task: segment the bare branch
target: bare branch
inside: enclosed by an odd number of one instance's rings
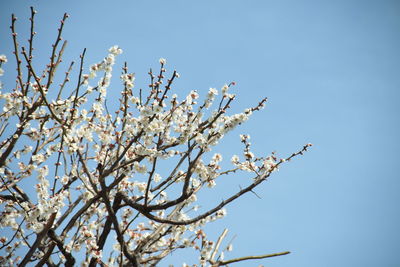
[[[249,256],[237,258],[225,261],[223,261],[219,262],[212,266],[224,266],[232,263],[249,260],[257,259],[261,259],[274,257],[286,255],[290,253],[289,251],[285,251],[285,252],[276,253],[272,254],[261,255],[257,256]]]

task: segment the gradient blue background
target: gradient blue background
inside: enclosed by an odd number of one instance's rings
[[[123,48],[124,54],[117,59],[120,64],[127,59],[131,71],[136,72],[138,87],[148,84],[146,74],[149,67],[157,67],[159,57],[167,58],[167,70],[177,69],[181,76],[175,87],[179,96],[194,88],[204,95],[210,86],[219,88],[225,83],[236,80],[237,84],[233,90],[238,96],[235,111],[254,105],[263,96],[270,97],[266,109],[252,117],[250,121],[228,136],[218,149],[228,161],[233,153],[240,153],[238,133],[250,133],[254,152],[262,156],[275,150],[281,155],[288,155],[310,141],[314,146],[310,152],[286,165],[267,182],[255,191],[262,199],[250,194],[228,207],[228,217],[209,228],[210,237],[216,236],[227,226],[231,237],[235,235],[234,250],[226,258],[290,250],[292,254],[282,257],[239,264],[234,266],[257,266],[261,264],[273,267],[296,266],[317,267],[358,266],[400,266],[400,206],[399,143],[400,51],[400,1],[311,1],[303,0],[281,1],[93,1],[4,1],[0,1],[0,51],[11,59],[10,16],[13,12],[19,17],[18,32],[27,40],[29,6],[33,5],[38,11],[36,25],[37,66],[49,57],[50,45],[54,41],[59,20],[65,11],[71,15],[65,27],[64,37],[69,41],[65,60],[77,59],[83,48],[87,48],[86,66],[102,59],[110,46],[117,44]],[[187,263],[192,263],[190,253],[175,253],[168,263],[178,263],[184,258]],[[229,184],[235,189],[246,184],[248,177],[232,178]],[[228,194],[223,187],[208,199],[218,201]]]

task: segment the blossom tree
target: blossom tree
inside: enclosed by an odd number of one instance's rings
[[[214,240],[206,235],[204,226],[226,216],[226,206],[264,182],[285,162],[306,151],[311,143],[285,158],[278,158],[274,153],[257,157],[252,153],[248,135],[240,135],[244,148],[242,157],[234,155],[231,160],[231,168],[221,168],[222,156],[218,153],[210,154],[221,139],[265,105],[266,99],[238,114],[229,114],[229,109],[236,97],[229,90],[235,83],[226,84],[219,90],[211,88],[203,98],[194,90],[181,100],[173,91],[173,85],[179,74],[175,71],[167,75],[166,59],[159,59],[160,67],[156,72],[148,71],[150,82],[147,89],[134,89],[135,75],[128,71],[127,62],[122,66],[120,98],[113,103],[113,108],[108,108],[106,98],[116,58],[123,50],[117,46],[111,47],[105,58],[85,71],[85,49],[82,53],[76,71],[73,62],[65,66],[61,61],[67,42],[62,40],[63,27],[68,15],[64,13],[55,41],[52,46],[49,63],[41,69],[35,67],[33,55],[35,10],[31,8],[30,35],[26,46],[20,45],[16,29],[17,18],[12,14],[11,29],[16,65],[16,83],[10,88],[1,88],[0,139],[0,266],[48,265],[83,266],[155,266],[177,249],[194,249],[199,255],[198,266],[223,266],[240,261],[285,255],[289,252],[226,259],[223,255],[232,250],[232,244],[224,241],[227,230]],[[250,177],[248,185],[233,194],[224,196],[224,200],[206,209],[199,208],[197,194],[202,190],[215,187],[218,181],[231,174],[241,172]],[[0,76],[4,73],[1,65],[7,63],[7,56],[0,55]],[[69,79],[73,70],[78,73],[76,82]],[[66,69],[65,74],[58,76],[56,71]]]

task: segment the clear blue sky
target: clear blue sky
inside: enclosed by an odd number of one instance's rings
[[[247,133],[251,135],[255,153],[262,155],[276,150],[280,155],[287,155],[309,142],[315,144],[310,152],[286,165],[267,182],[255,190],[262,200],[251,194],[229,206],[227,218],[213,225],[209,232],[216,235],[228,226],[231,236],[236,235],[233,252],[228,257],[259,254],[289,250],[292,254],[277,258],[240,264],[234,266],[256,266],[260,264],[273,267],[399,266],[400,214],[399,136],[400,62],[400,1],[361,1],[349,0],[327,1],[286,0],[264,1],[133,1],[11,1],[1,0],[0,5],[0,54],[7,54],[11,58],[11,41],[9,32],[10,16],[13,11],[19,17],[18,28],[21,33],[28,31],[29,6],[33,5],[38,10],[36,32],[37,61],[48,58],[50,45],[55,38],[58,22],[65,11],[72,15],[66,24],[64,37],[69,41],[66,59],[77,59],[83,48],[87,48],[87,65],[102,60],[110,46],[117,44],[124,49],[124,54],[118,58],[118,62],[128,61],[130,70],[136,72],[138,87],[148,83],[145,77],[149,67],[156,67],[160,57],[166,57],[168,70],[177,69],[182,76],[176,84],[176,93],[196,89],[203,95],[211,87],[221,87],[225,82],[236,81],[237,104],[234,109],[238,111],[255,103],[264,96],[270,97],[267,107],[226,139],[218,149],[228,161],[231,154],[240,152],[238,133]],[[240,185],[246,184],[246,177],[230,180],[231,187],[222,188],[209,198],[218,201]],[[170,261],[177,261],[186,254],[178,254]]]

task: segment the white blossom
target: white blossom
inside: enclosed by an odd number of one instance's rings
[[[0,56],[0,63],[6,63],[8,61],[6,55],[2,54]]]
[[[123,50],[116,45],[115,45],[113,46],[109,49],[109,52],[114,55],[117,55],[122,54]]]

